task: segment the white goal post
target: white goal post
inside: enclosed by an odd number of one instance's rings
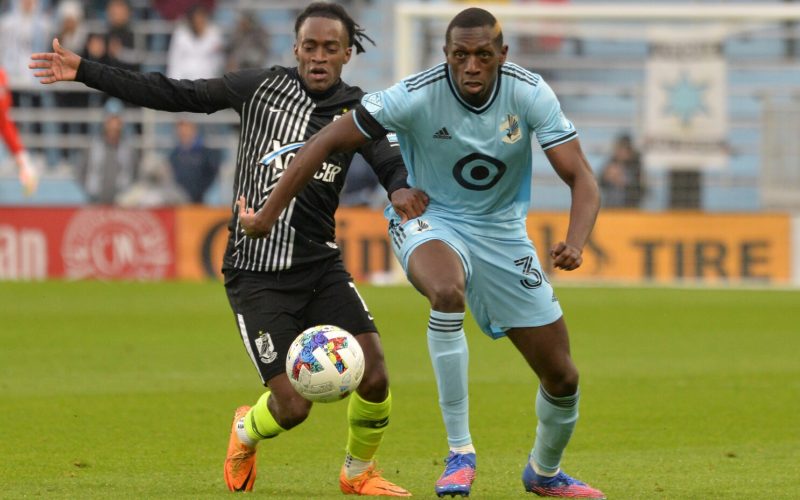
[[[690,4],[686,3],[666,5],[615,3],[591,4],[547,4],[530,2],[525,4],[480,4],[470,5],[484,8],[494,14],[501,22],[578,21],[613,21],[690,22],[717,22],[750,24],[757,22],[800,21],[800,5],[752,3],[732,4]],[[414,23],[423,20],[447,21],[469,5],[463,3],[398,3],[395,7],[395,61],[394,69],[395,79],[399,80],[422,69],[415,64],[415,50],[398,50],[415,44]]]

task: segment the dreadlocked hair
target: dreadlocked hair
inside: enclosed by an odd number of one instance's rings
[[[297,16],[294,28],[295,36],[298,35],[300,27],[307,18],[312,17],[322,17],[335,20],[339,20],[347,30],[349,39],[349,47],[355,46],[357,54],[366,52],[361,40],[367,40],[375,47],[375,43],[370,37],[365,34],[365,30],[356,23],[350,16],[343,7],[337,4],[325,2],[312,2]]]

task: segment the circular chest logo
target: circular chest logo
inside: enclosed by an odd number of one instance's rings
[[[502,161],[480,153],[472,153],[459,160],[454,166],[453,171],[453,175],[457,182],[463,187],[470,190],[481,191],[490,189],[501,179],[506,170],[506,166]]]

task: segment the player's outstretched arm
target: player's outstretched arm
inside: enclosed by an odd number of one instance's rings
[[[335,153],[353,151],[370,140],[363,135],[356,125],[351,112],[339,119],[327,125],[308,140],[291,162],[262,207],[257,212],[247,206],[244,197],[240,197],[237,203],[239,211],[239,221],[245,235],[255,238],[265,237],[269,233],[281,213],[295,196],[304,188],[319,169],[326,158]]]
[[[582,264],[582,251],[593,229],[600,205],[600,198],[599,191],[595,177],[589,164],[583,153],[578,138],[568,142],[547,150],[546,154],[551,164],[560,177],[569,187],[571,191],[571,200],[570,219],[566,239],[555,244],[550,250],[550,254],[554,267],[565,270],[575,270]]]
[[[81,57],[60,45],[58,39],[54,37],[52,45],[53,47],[53,52],[45,53],[33,53],[30,58],[33,62],[29,63],[29,69],[34,69],[34,76],[40,78],[40,83],[45,84],[51,84],[60,81],[72,81],[76,79],[77,71],[81,61]]]
[[[74,80],[118,98],[139,106],[170,112],[195,112],[210,113],[240,104],[232,101],[221,78],[193,80],[181,80],[171,79],[160,73],[155,72],[143,73],[111,66],[80,57],[76,54],[64,48],[54,38],[53,45],[54,52],[32,54],[29,66],[43,84]]]

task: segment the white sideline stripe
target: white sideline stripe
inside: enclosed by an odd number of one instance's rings
[[[258,365],[250,344],[243,316],[242,314],[237,313],[236,315],[241,337],[248,353],[252,361],[258,372],[262,382],[266,382],[258,369]]]

